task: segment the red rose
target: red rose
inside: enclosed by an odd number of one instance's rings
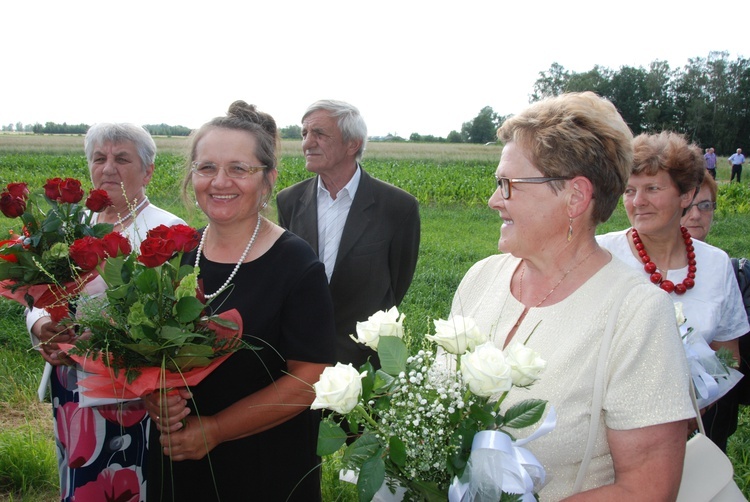
[[[60,184],[62,183],[62,179],[58,178],[48,179],[44,187],[46,197],[52,200],[60,200]]]
[[[90,191],[89,195],[85,203],[86,207],[93,212],[97,213],[103,211],[105,208],[113,205],[112,201],[105,190],[100,189],[96,189]]]
[[[168,261],[176,251],[176,249],[174,241],[152,237],[148,237],[140,244],[140,253],[137,260],[150,268],[158,267]]]
[[[26,202],[23,198],[17,197],[7,191],[0,194],[0,210],[7,218],[17,218],[24,214],[26,207]]]
[[[7,187],[7,191],[12,195],[16,197],[21,198],[25,201],[28,197],[29,193],[28,187],[26,183],[10,183]]]
[[[78,203],[83,199],[84,191],[82,190],[80,181],[73,178],[65,178],[60,184],[59,189],[60,187],[61,200],[65,203]]]
[[[147,234],[147,238],[168,239],[169,228],[165,225],[161,224],[161,225],[152,228],[148,230]]]
[[[101,240],[106,254],[110,257],[115,257],[119,255],[125,255],[131,253],[132,247],[129,240],[124,236],[118,232],[113,232],[105,235]]]
[[[106,258],[105,249],[102,240],[90,236],[86,236],[75,241],[69,248],[69,253],[72,260],[84,271],[89,271],[95,269],[98,264]]]
[[[167,239],[174,241],[177,252],[188,252],[193,250],[199,245],[200,239],[200,234],[195,229],[183,224],[177,224],[170,227],[167,235]]]

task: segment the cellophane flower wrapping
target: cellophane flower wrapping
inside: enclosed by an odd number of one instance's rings
[[[684,314],[681,302],[675,302],[675,315],[682,339],[683,345],[690,370],[692,383],[699,408],[704,409],[717,401],[733,388],[744,375],[734,368],[736,364],[731,353],[725,349],[714,351],[702,336],[695,332],[689,325],[689,321]]]

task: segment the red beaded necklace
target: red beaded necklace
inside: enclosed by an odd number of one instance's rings
[[[682,226],[680,227],[686,250],[688,262],[688,271],[687,276],[681,283],[676,285],[671,281],[664,279],[661,273],[657,271],[657,268],[648,255],[636,229],[632,227],[632,232],[633,242],[640,257],[644,264],[644,269],[650,276],[650,281],[669,293],[673,292],[678,295],[685,294],[688,289],[692,289],[695,285],[696,264],[694,248],[692,244],[692,239],[688,230]]]

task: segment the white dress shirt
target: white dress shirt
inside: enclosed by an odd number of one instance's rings
[[[333,272],[340,243],[347,217],[357,190],[361,175],[362,174],[358,165],[355,173],[349,182],[336,194],[336,199],[332,198],[330,193],[324,186],[322,180],[318,177],[317,213],[318,217],[318,252],[320,261],[324,263],[327,277],[329,284]]]

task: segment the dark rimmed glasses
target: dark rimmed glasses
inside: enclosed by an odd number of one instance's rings
[[[713,201],[702,201],[700,202],[691,204],[687,207],[686,212],[690,211],[693,206],[697,207],[699,211],[703,213],[712,212],[717,209],[717,203]]]
[[[210,162],[196,162],[191,163],[191,171],[195,174],[202,177],[211,178],[216,177],[221,169],[223,169],[227,177],[235,179],[243,179],[266,168],[268,166],[251,166],[242,162],[232,162],[222,167]]]
[[[496,177],[497,185],[500,190],[502,197],[507,200],[511,197],[511,188],[513,184],[524,183],[542,184],[552,181],[560,181],[569,180],[572,178],[560,177],[539,177],[517,178]]]

